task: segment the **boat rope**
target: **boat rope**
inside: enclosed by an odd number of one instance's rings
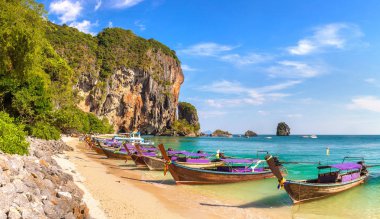
[[[165,162],[164,167],[164,176],[165,176],[169,168],[169,165],[172,163],[171,160],[169,160]]]
[[[277,187],[279,190],[282,189],[284,189],[284,185],[286,181],[286,180],[283,176],[281,180],[278,180],[279,183]]]

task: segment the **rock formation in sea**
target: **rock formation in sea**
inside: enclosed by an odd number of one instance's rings
[[[62,141],[48,141],[29,138],[30,146],[30,155],[26,156],[3,154],[0,150],[0,192],[1,196],[0,201],[0,218],[22,218],[26,219],[43,218],[89,218],[89,211],[86,205],[83,201],[83,192],[75,184],[71,175],[66,174],[51,156],[61,153],[65,150],[73,150]]]
[[[290,134],[290,128],[285,122],[282,122],[278,123],[276,134],[278,136],[289,136]]]
[[[76,77],[75,82],[75,89],[78,101],[77,106],[85,112],[94,112],[99,118],[106,117],[110,121],[116,131],[130,131],[139,130],[144,134],[158,134],[171,127],[175,121],[180,87],[184,80],[180,62],[173,50],[153,39],[147,40],[136,35],[131,31],[118,28],[106,28],[95,37],[82,33],[71,27],[52,25],[52,29],[47,35],[57,53],[65,59],[75,72]]]
[[[193,127],[191,131],[190,132],[185,134],[187,136],[198,136],[200,135],[199,131],[200,127],[200,125],[196,108],[191,104],[186,102],[179,102],[178,107],[178,120],[185,120],[189,125]]]
[[[247,130],[244,135],[246,137],[253,137],[257,136],[257,133],[254,132],[250,130]]]
[[[214,131],[211,135],[211,136],[216,137],[232,137],[232,134],[227,131],[223,131],[223,130],[218,129]]]

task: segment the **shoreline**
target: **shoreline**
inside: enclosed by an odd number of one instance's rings
[[[136,168],[131,161],[114,160],[108,159],[87,149],[84,142],[80,142],[77,138],[73,138],[68,137],[62,139],[65,143],[74,148],[74,151],[65,152],[66,159],[60,157],[73,166],[64,163],[62,168],[67,170],[74,178],[79,187],[84,189],[85,197],[87,198],[86,202],[89,207],[91,216],[96,215],[94,218],[103,218],[101,211],[106,218],[190,218],[274,218],[277,214],[277,210],[272,209],[246,208],[241,208],[221,200],[199,189],[182,185],[175,185],[169,172],[164,178],[161,171],[147,171]],[[282,215],[282,218],[291,218],[291,215]]]

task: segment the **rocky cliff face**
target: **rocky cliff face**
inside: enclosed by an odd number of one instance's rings
[[[180,65],[168,57],[162,56],[158,63],[164,66],[165,70],[162,75],[169,85],[163,86],[153,78],[151,72],[140,69],[134,69],[122,67],[116,70],[105,83],[105,89],[97,86],[99,82],[95,77],[95,79],[90,75],[82,75],[78,83],[79,95],[84,99],[77,104],[85,111],[95,112],[99,116],[107,118],[114,126],[116,131],[122,130],[127,131],[139,130],[143,133],[150,134],[155,134],[160,133],[163,129],[171,126],[175,119],[176,110],[178,102],[180,87],[184,79]]]
[[[278,136],[289,136],[290,134],[290,128],[285,122],[282,122],[278,123],[276,134]]]
[[[115,131],[133,131],[137,129],[146,134],[159,134],[173,125],[176,113],[180,88],[184,78],[179,61],[174,52],[162,44],[152,39],[147,40],[137,36],[131,32],[117,28],[107,28],[94,37],[78,32],[69,27],[56,26],[56,30],[50,33],[50,38],[55,49],[69,64],[77,74],[75,91],[77,91],[77,106],[86,112],[93,112],[100,117],[106,117],[114,127]]]

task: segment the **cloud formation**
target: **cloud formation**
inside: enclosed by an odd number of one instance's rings
[[[94,8],[95,12],[96,11],[101,7],[102,3],[102,1],[101,0],[97,0],[97,2]]]
[[[116,0],[114,3],[113,7],[118,8],[129,8],[134,6],[144,1],[142,0]]]
[[[218,108],[225,107],[231,107],[243,105],[260,105],[268,101],[273,100],[277,100],[291,95],[290,94],[278,92],[278,91],[286,89],[301,83],[301,81],[287,81],[282,83],[266,86],[255,88],[246,87],[237,82],[233,82],[224,80],[222,81],[216,81],[209,85],[199,88],[203,91],[211,92],[215,93],[232,95],[234,98],[208,99],[204,102],[209,106]]]
[[[322,66],[314,64],[315,65],[308,64],[303,62],[297,61],[283,60],[285,61],[280,61],[266,70],[272,78],[273,77],[294,78],[312,78],[324,73],[324,70]]]
[[[268,61],[272,59],[272,57],[268,55],[264,55],[253,53],[251,53],[247,55],[231,54],[224,55],[219,58],[223,61],[225,61],[231,63],[238,66],[248,65],[252,64],[256,64]]]
[[[142,31],[146,30],[146,26],[140,21],[138,20],[134,22],[134,24],[137,28],[138,27],[139,30]]]
[[[184,64],[181,64],[181,67],[183,71],[192,72],[193,71],[197,71],[198,69],[193,68],[188,65]]]
[[[344,23],[333,23],[329,24],[315,28],[313,34],[310,36],[299,40],[296,46],[289,47],[287,50],[289,54],[296,55],[308,55],[313,53],[320,52],[326,49],[332,48],[337,49],[342,49],[346,47],[349,40],[362,36],[360,29],[355,25]]]
[[[80,14],[83,8],[80,2],[79,1],[73,2],[69,0],[60,0],[56,1],[53,1],[49,6],[49,12],[57,15],[59,19],[62,24],[64,23],[71,22],[76,20]]]
[[[380,114],[380,100],[378,97],[372,96],[360,96],[362,97],[357,97],[352,99],[350,104],[348,106],[349,109],[360,109],[375,112],[379,112]]]
[[[185,54],[193,56],[215,56],[219,55],[223,52],[230,51],[234,49],[235,48],[234,46],[226,45],[219,44],[211,42],[207,42],[205,43],[201,43],[193,45],[185,49],[179,50],[179,52]]]
[[[85,33],[91,34],[92,35],[96,35],[95,33],[90,31],[90,28],[97,25],[96,23],[91,23],[91,22],[87,20],[84,20],[80,22],[75,21],[69,24],[70,27],[73,27]]]

